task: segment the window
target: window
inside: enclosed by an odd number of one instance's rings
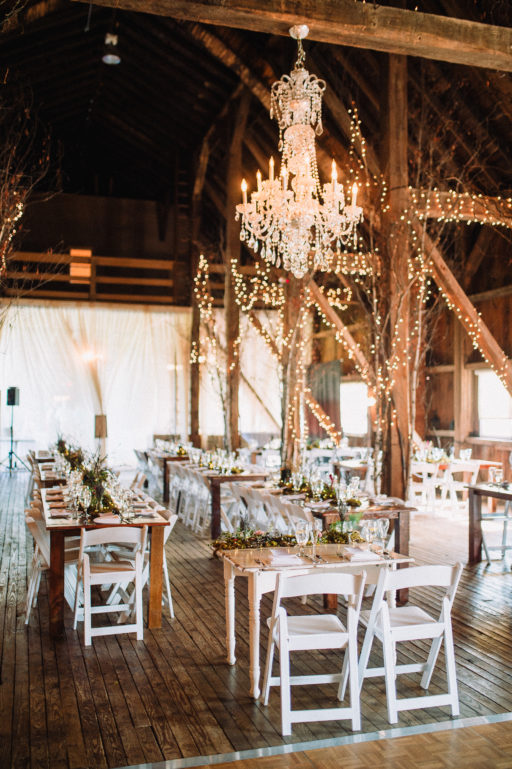
[[[479,432],[481,437],[487,437],[512,439],[512,398],[495,373],[490,370],[476,371],[478,379],[478,404]]]
[[[362,382],[342,382],[340,385],[340,402],[341,426],[344,433],[350,435],[366,435],[368,430],[368,390],[367,385]]]

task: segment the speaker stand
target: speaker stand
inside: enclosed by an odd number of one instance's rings
[[[28,472],[29,468],[27,465],[18,455],[14,450],[14,441],[13,422],[14,408],[12,405],[11,408],[10,440],[10,448],[6,457],[0,462],[0,466],[7,465],[10,474],[14,471],[20,469],[17,464],[18,461]]]

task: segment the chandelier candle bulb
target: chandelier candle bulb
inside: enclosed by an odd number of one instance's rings
[[[247,183],[245,179],[242,179],[241,186],[242,193],[243,199],[243,205],[246,206],[247,204]]]
[[[256,175],[257,177],[257,188],[258,192],[261,192],[262,186],[262,176],[260,171],[259,168]]]
[[[355,207],[357,203],[357,199],[358,187],[356,183],[354,183],[352,187],[352,206],[354,206]]]
[[[270,181],[273,181],[274,179],[274,160],[272,156],[270,157],[269,166],[269,177]]]

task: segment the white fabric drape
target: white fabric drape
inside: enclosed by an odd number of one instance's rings
[[[15,434],[18,439],[33,439],[38,447],[54,442],[59,433],[89,448],[94,448],[94,414],[106,413],[108,426],[108,453],[112,462],[133,461],[133,448],[145,448],[155,433],[189,434],[189,369],[190,311],[186,309],[170,309],[101,306],[86,304],[32,303],[11,308],[0,334],[1,438],[7,438],[11,412],[5,405],[5,389],[10,386],[20,387],[20,406],[14,409]]]
[[[245,378],[251,384],[253,391],[241,377],[239,396],[240,430],[241,434],[268,433],[280,433],[280,394],[279,371],[277,362],[264,341],[245,315],[241,314],[240,321],[240,358],[241,370]],[[203,435],[223,435],[224,427],[222,406],[213,361],[207,361],[201,368],[200,416],[200,430]],[[225,323],[223,310],[217,309],[214,314],[215,332],[221,345],[225,347]]]

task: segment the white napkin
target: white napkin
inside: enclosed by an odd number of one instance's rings
[[[381,560],[380,555],[370,550],[364,550],[359,548],[347,546],[343,550],[343,557],[351,561],[358,561]]]
[[[312,502],[307,502],[306,506],[313,510],[318,510],[327,509],[331,507],[331,503],[330,503],[326,501],[318,502]]]
[[[95,523],[104,525],[118,524],[122,521],[119,516],[112,514],[105,514],[97,517],[94,520]]]
[[[270,561],[272,566],[279,566],[304,565],[304,561],[298,556],[294,554],[282,553],[270,550]]]

